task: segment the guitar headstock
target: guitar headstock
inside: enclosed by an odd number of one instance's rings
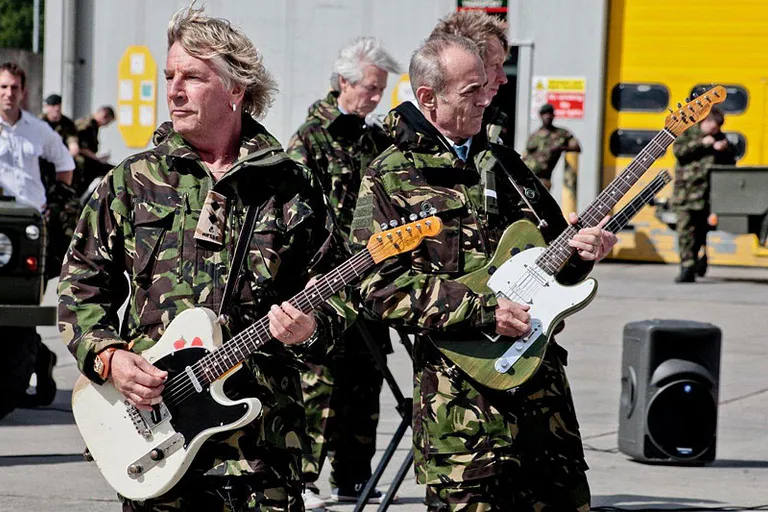
[[[666,117],[665,124],[665,128],[676,136],[678,136],[692,126],[706,117],[710,112],[713,106],[725,101],[727,94],[726,89],[722,86],[717,86],[713,87],[687,102],[684,106],[678,103],[678,109],[669,109],[671,113]]]
[[[372,235],[367,244],[367,248],[374,262],[378,263],[390,257],[411,251],[417,247],[424,238],[436,236],[442,229],[442,222],[437,216],[430,216]]]

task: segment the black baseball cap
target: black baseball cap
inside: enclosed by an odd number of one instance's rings
[[[62,101],[62,97],[60,95],[56,94],[52,94],[47,97],[44,99],[46,105],[52,106],[61,105]]]
[[[554,108],[552,104],[548,103],[546,103],[540,107],[539,112],[540,114],[551,113],[549,114],[554,114]]]

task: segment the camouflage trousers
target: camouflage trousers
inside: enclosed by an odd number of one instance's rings
[[[48,201],[45,214],[46,222],[47,243],[45,268],[47,280],[59,276],[63,260],[72,238],[81,212],[81,205],[78,198],[72,188],[61,183],[57,183],[47,191]]]
[[[706,247],[706,241],[709,228],[707,221],[709,214],[709,209],[695,210],[688,210],[678,209],[677,214],[676,229],[678,237],[677,241],[681,267],[693,267],[697,264],[699,252],[702,247]]]
[[[304,512],[300,486],[288,487],[285,481],[279,483],[266,481],[261,475],[243,475],[241,476],[201,476],[194,478],[185,478],[168,493],[158,498],[140,502],[123,499],[123,512],[244,512]]]
[[[310,484],[318,480],[325,458],[329,458],[332,467],[330,482],[332,486],[344,486],[367,482],[371,474],[371,461],[376,451],[376,432],[379,416],[379,397],[383,382],[383,377],[355,325],[344,333],[341,341],[322,364],[308,364],[310,370],[302,374],[302,388],[305,406],[309,444],[303,455],[302,468],[304,482]],[[366,326],[377,343],[385,352],[389,346],[389,330],[384,324],[367,322]]]
[[[427,485],[426,497],[427,511],[432,512],[507,512],[511,511],[520,512],[586,512],[590,510],[589,499],[584,503],[584,496],[589,496],[589,488],[585,477],[580,484],[574,483],[567,489],[557,482],[537,481],[533,478],[528,478],[522,471],[512,470],[509,475],[492,477],[479,480],[442,485]]]
[[[516,428],[513,445],[485,452],[462,454],[431,454],[423,461],[417,452],[415,463],[428,465],[434,473],[440,473],[439,481],[433,480],[427,486],[427,503],[432,511],[589,511],[591,497],[586,473],[587,469],[573,399],[565,371],[568,351],[552,341],[538,371],[512,394],[483,388],[482,397],[494,405]]]

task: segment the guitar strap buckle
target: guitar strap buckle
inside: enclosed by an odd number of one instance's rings
[[[489,334],[483,331],[482,333],[489,341],[494,342],[498,341],[498,339],[502,336],[499,333]]]

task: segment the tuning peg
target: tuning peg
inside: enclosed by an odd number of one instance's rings
[[[427,217],[427,213],[425,211],[421,211],[420,213],[419,211],[419,216],[422,220],[423,219]]]
[[[406,224],[405,218],[403,217],[401,217],[400,221],[400,225],[402,225]]]
[[[674,112],[672,108],[668,108],[669,113],[673,113]]]
[[[711,100],[708,95],[705,95],[704,98],[706,101],[711,102]]]
[[[678,108],[682,108],[682,104],[679,102],[678,101],[677,106]]]
[[[397,226],[398,225],[397,220],[392,219],[391,221],[390,219],[389,225],[393,228]]]
[[[713,94],[717,97],[719,98],[720,96],[718,92],[717,91],[713,91]]]
[[[430,209],[429,212],[430,215],[435,215],[437,213],[437,209],[433,207],[433,208]]]
[[[685,100],[686,103],[689,103],[690,102],[690,98],[688,97],[686,97]]]
[[[409,220],[412,222],[417,220],[418,218],[419,217],[415,214],[411,214],[409,217]]]
[[[388,229],[388,224],[386,223],[381,223],[380,226],[381,229],[384,230]]]

